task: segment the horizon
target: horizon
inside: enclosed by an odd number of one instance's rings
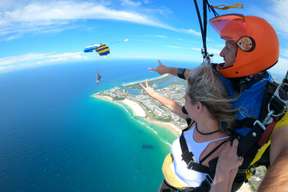
[[[0,73],[26,68],[75,62],[107,60],[139,60],[156,59],[201,63],[202,59],[200,51],[202,44],[201,35],[194,5],[192,1],[173,2],[142,0],[136,1],[132,0],[106,1],[102,0],[80,1],[56,1],[45,2],[41,0],[29,0],[19,2],[15,0],[7,0],[0,3],[1,20],[0,39],[2,45],[0,49]],[[226,11],[217,10],[220,14],[239,13],[247,15],[251,14],[260,16],[272,23],[278,34],[280,42],[285,42],[288,38],[288,25],[284,21],[288,20],[288,15],[284,8],[288,6],[288,1],[259,0],[253,1],[243,0],[244,9],[230,9]],[[208,24],[208,36],[207,41],[208,51],[214,55],[213,62],[222,62],[219,53],[225,43]],[[282,74],[287,70],[288,55],[287,44],[280,43],[280,56],[279,63],[273,67],[272,72]],[[107,57],[101,57],[94,53],[83,53],[83,49],[90,44],[106,43],[112,51]],[[210,4],[217,5],[224,3],[218,0],[211,0]],[[224,2],[229,5],[235,2]],[[210,12],[207,17],[212,17]]]

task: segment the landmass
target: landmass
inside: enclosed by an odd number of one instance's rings
[[[104,100],[121,106],[130,111],[135,118],[140,118],[150,123],[155,124],[161,127],[166,128],[170,131],[177,136],[181,133],[181,130],[187,127],[186,121],[182,119],[178,116],[173,113],[166,107],[156,100],[152,98],[143,91],[139,84],[145,82],[146,80],[128,83],[122,85],[114,88],[93,94],[92,96],[98,99]],[[159,77],[150,79],[147,80],[150,86],[151,86],[158,92],[162,95],[176,101],[181,105],[184,105],[184,96],[186,85],[186,81],[180,79],[170,75],[166,74]],[[266,172],[266,167],[258,167],[255,171],[256,174],[246,183],[242,185],[238,192],[243,192],[256,191],[264,176]],[[144,148],[149,149],[153,148],[150,146],[141,146]]]
[[[158,125],[158,126],[168,128],[173,134],[180,135],[181,129],[186,128],[187,125],[185,121],[173,113],[166,107],[159,102],[149,96],[145,93],[143,91],[139,84],[145,81],[138,81],[136,82],[128,83],[111,89],[96,93],[92,95],[93,97],[115,103],[124,107],[131,111],[134,117],[143,119],[150,123]],[[153,87],[164,96],[168,97],[178,102],[182,105],[184,104],[184,100],[183,93],[185,93],[185,86],[186,82],[184,81],[169,75],[164,75],[157,78],[147,80],[149,84]]]

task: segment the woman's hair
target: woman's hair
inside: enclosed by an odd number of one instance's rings
[[[236,110],[232,108],[231,102],[235,100],[228,97],[227,93],[222,83],[219,78],[219,74],[213,69],[211,65],[202,65],[198,70],[189,77],[188,82],[188,86],[187,93],[193,105],[197,102],[201,102],[205,106],[206,106],[208,110],[211,114],[213,118],[219,122],[219,128],[229,132],[232,128],[234,123]]]

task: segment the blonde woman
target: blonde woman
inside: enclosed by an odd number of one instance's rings
[[[184,130],[179,138],[174,141],[171,147],[171,152],[164,160],[162,168],[164,179],[160,191],[210,191],[221,191],[223,192],[231,190],[232,184],[235,176],[231,176],[236,173],[229,170],[238,170],[241,161],[237,159],[234,164],[236,167],[223,169],[223,157],[221,160],[222,163],[216,166],[218,157],[225,148],[225,143],[231,139],[229,135],[234,121],[234,115],[235,111],[230,104],[231,100],[227,96],[226,92],[218,77],[217,73],[213,70],[211,66],[206,65],[200,67],[189,77],[187,90],[185,96],[185,108],[181,109],[180,105],[173,101],[159,95],[152,89],[146,86],[142,85],[142,87],[149,95],[158,100],[183,118],[192,120],[188,128]],[[211,165],[214,166],[214,170],[217,174],[211,173]],[[237,156],[236,151],[234,156]],[[213,176],[215,179],[213,183]]]

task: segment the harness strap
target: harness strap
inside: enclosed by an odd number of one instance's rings
[[[210,172],[210,171],[209,167],[205,166],[195,162],[191,161],[188,163],[188,168],[198,172],[209,174]]]
[[[209,0],[204,0],[206,3],[210,12],[211,10],[216,18],[217,15],[218,17],[219,15],[214,8],[215,7],[211,5],[208,1]]]
[[[225,140],[219,144],[211,151],[204,157],[201,159],[199,163],[202,164],[202,162],[203,162],[211,155],[219,149],[222,145],[228,141],[230,140]]]
[[[270,140],[262,146],[258,151],[254,158],[250,164],[250,166],[252,166],[260,160],[265,152],[270,146],[271,144],[271,140]]]
[[[264,132],[261,136],[261,137],[258,142],[258,145],[261,146],[265,144],[268,140],[272,133],[273,129],[275,126],[276,123],[273,119],[272,123],[269,124],[266,128]]]
[[[188,166],[189,162],[191,162],[193,160],[193,156],[194,156],[192,152],[189,151],[187,144],[185,140],[185,138],[183,132],[185,131],[185,129],[182,133],[179,140],[180,142],[180,144],[182,152],[182,158],[186,163]]]
[[[272,81],[270,82],[268,82],[266,86],[265,93],[263,99],[261,110],[261,112],[259,118],[260,120],[264,120],[269,112],[268,111],[268,103],[271,102],[272,95],[273,95],[278,85],[276,82]]]

